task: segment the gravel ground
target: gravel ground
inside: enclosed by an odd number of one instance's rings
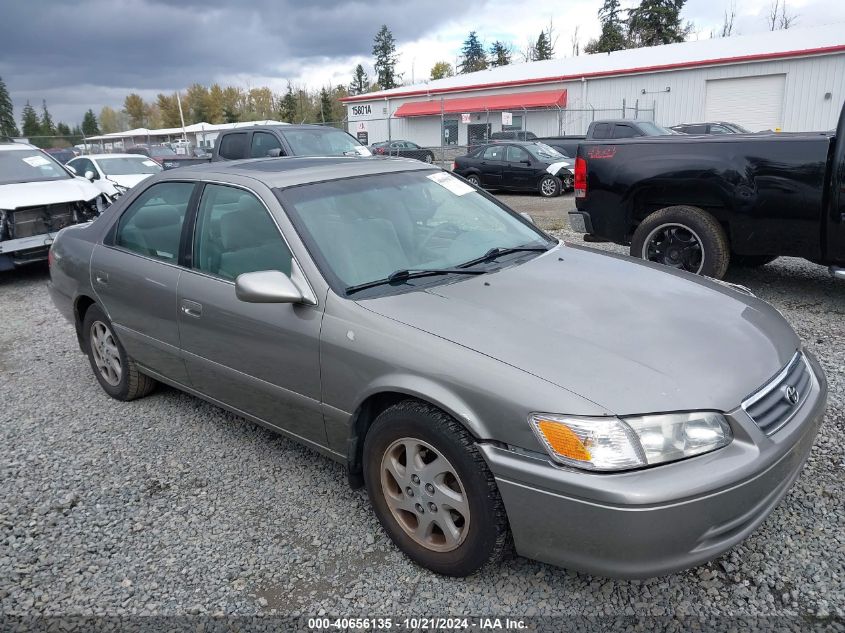
[[[845,435],[843,431],[845,286],[830,279],[822,267],[783,257],[759,270],[730,271],[729,280],[744,284],[780,309],[826,368],[831,388],[828,415],[804,472],[783,502],[750,539],[712,563],[680,574],[643,581],[617,581],[592,577],[518,558],[466,580],[447,579],[419,569],[403,557],[382,532],[362,491],[349,491],[342,466],[215,407],[166,387],[133,404],[109,399],[98,386],[68,324],[53,309],[46,290],[47,272],[42,266],[0,275],[0,482],[0,615],[54,616],[159,614],[418,615],[494,614],[564,616],[571,625],[574,616],[692,616],[714,622],[738,617],[775,616],[781,625],[840,627],[845,611]],[[507,196],[508,203],[541,217],[543,226],[559,228],[571,196],[549,201],[527,196]],[[577,240],[564,228],[557,235]]]

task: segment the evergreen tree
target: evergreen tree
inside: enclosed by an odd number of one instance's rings
[[[602,25],[602,32],[598,39],[592,40],[585,46],[585,52],[590,53],[611,52],[628,48],[628,42],[625,33],[625,23],[621,16],[620,0],[606,0],[598,12],[599,18]]]
[[[536,61],[552,59],[554,54],[554,47],[546,30],[543,30],[539,35],[534,46],[534,60]]]
[[[638,6],[628,11],[628,22],[629,38],[632,44],[637,47],[646,47],[685,41],[692,27],[682,25],[680,14],[686,0],[642,0]]]
[[[489,53],[490,55],[490,59],[489,63],[491,67],[496,67],[508,65],[511,63],[512,52],[510,46],[498,40],[491,45]]]
[[[7,87],[0,76],[0,136],[16,137],[20,135],[14,117],[13,105]]]
[[[446,77],[450,77],[454,75],[454,71],[451,65],[448,62],[440,61],[435,63],[430,72],[430,76],[431,80],[438,80]]]
[[[59,136],[63,136],[68,137],[71,135],[71,131],[68,125],[62,122],[56,123],[55,133]]]
[[[321,122],[331,121],[331,117],[333,108],[333,104],[331,92],[327,88],[323,87],[320,91],[320,114]]]
[[[289,123],[293,123],[297,122],[296,116],[297,114],[297,98],[293,91],[291,84],[288,82],[286,91],[280,102],[279,117],[281,120]]]
[[[93,110],[90,109],[85,112],[82,123],[81,132],[86,136],[95,136],[100,134],[98,122]]]
[[[352,81],[349,87],[349,95],[359,95],[368,92],[370,88],[369,79],[361,64],[358,64],[355,68]]]
[[[459,67],[459,72],[463,74],[474,72],[486,69],[488,65],[484,48],[475,31],[471,31],[464,43],[461,51],[462,55],[462,61]]]
[[[22,111],[22,130],[23,136],[30,138],[40,136],[40,123],[35,110],[28,101],[27,101]]]
[[[396,52],[395,40],[391,32],[386,25],[382,25],[374,39],[374,45],[372,51],[375,61],[374,65],[379,85],[384,90],[397,87],[401,78],[395,70],[398,59]]]
[[[42,136],[54,136],[56,133],[56,129],[54,125],[50,114],[47,107],[46,100],[42,100],[42,113],[40,121],[40,132]]]

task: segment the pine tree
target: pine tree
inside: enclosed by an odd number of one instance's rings
[[[27,101],[22,111],[22,135],[29,138],[40,136],[40,123],[35,110],[28,101]]]
[[[98,122],[93,110],[90,109],[85,112],[82,123],[81,132],[86,136],[95,136],[100,134]]]
[[[396,65],[398,61],[395,40],[391,32],[386,25],[382,25],[375,37],[372,52],[375,58],[374,65],[379,85],[384,90],[397,87],[401,78],[395,71]]]
[[[497,40],[491,45],[489,53],[490,55],[490,59],[489,63],[491,67],[497,67],[511,64],[512,52],[511,47],[503,42]]]
[[[446,77],[450,77],[454,75],[454,71],[451,65],[448,62],[440,61],[435,63],[430,72],[430,76],[431,80],[438,80]]]
[[[296,116],[297,114],[297,99],[294,93],[290,82],[288,82],[286,92],[280,101],[279,116],[281,120],[289,123],[293,123],[297,122]]]
[[[459,67],[459,72],[463,74],[479,71],[487,68],[487,61],[485,51],[483,46],[475,31],[471,31],[464,43],[461,51],[462,55],[462,61]]]
[[[320,112],[321,122],[331,121],[333,106],[332,96],[330,90],[324,87],[320,91]]]
[[[13,105],[6,86],[0,76],[0,136],[15,137],[20,136],[14,117]]]
[[[534,60],[536,61],[552,59],[554,54],[554,47],[545,29],[539,35],[534,46]]]
[[[355,68],[352,81],[349,86],[349,95],[356,95],[363,94],[369,91],[370,88],[369,79],[361,64],[358,64]]]
[[[691,30],[691,26],[685,26],[681,24],[680,12],[687,0],[642,0],[638,7],[628,10],[628,21],[629,39],[635,47],[647,47],[684,41]]]
[[[42,136],[54,136],[56,133],[56,129],[54,125],[50,114],[47,107],[46,100],[42,100],[42,113],[40,121],[40,132]]]
[[[599,9],[598,14],[602,27],[602,32],[598,39],[592,40],[585,46],[585,53],[606,53],[624,49],[628,47],[628,42],[625,33],[625,24],[621,16],[620,0],[605,0],[603,6]]]

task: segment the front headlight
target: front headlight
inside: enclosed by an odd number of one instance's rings
[[[706,412],[674,413],[620,418],[610,417],[577,417],[553,414],[532,414],[529,419],[532,428],[540,441],[554,460],[565,465],[592,471],[613,471],[634,469],[678,460],[712,451],[728,444],[732,438],[732,432],[723,414]]]

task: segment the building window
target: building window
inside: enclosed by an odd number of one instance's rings
[[[458,145],[458,119],[447,119],[443,121],[443,128],[442,132],[443,136],[443,145]]]
[[[522,130],[523,120],[523,115],[512,115],[512,125],[503,125],[502,128],[503,131]]]

